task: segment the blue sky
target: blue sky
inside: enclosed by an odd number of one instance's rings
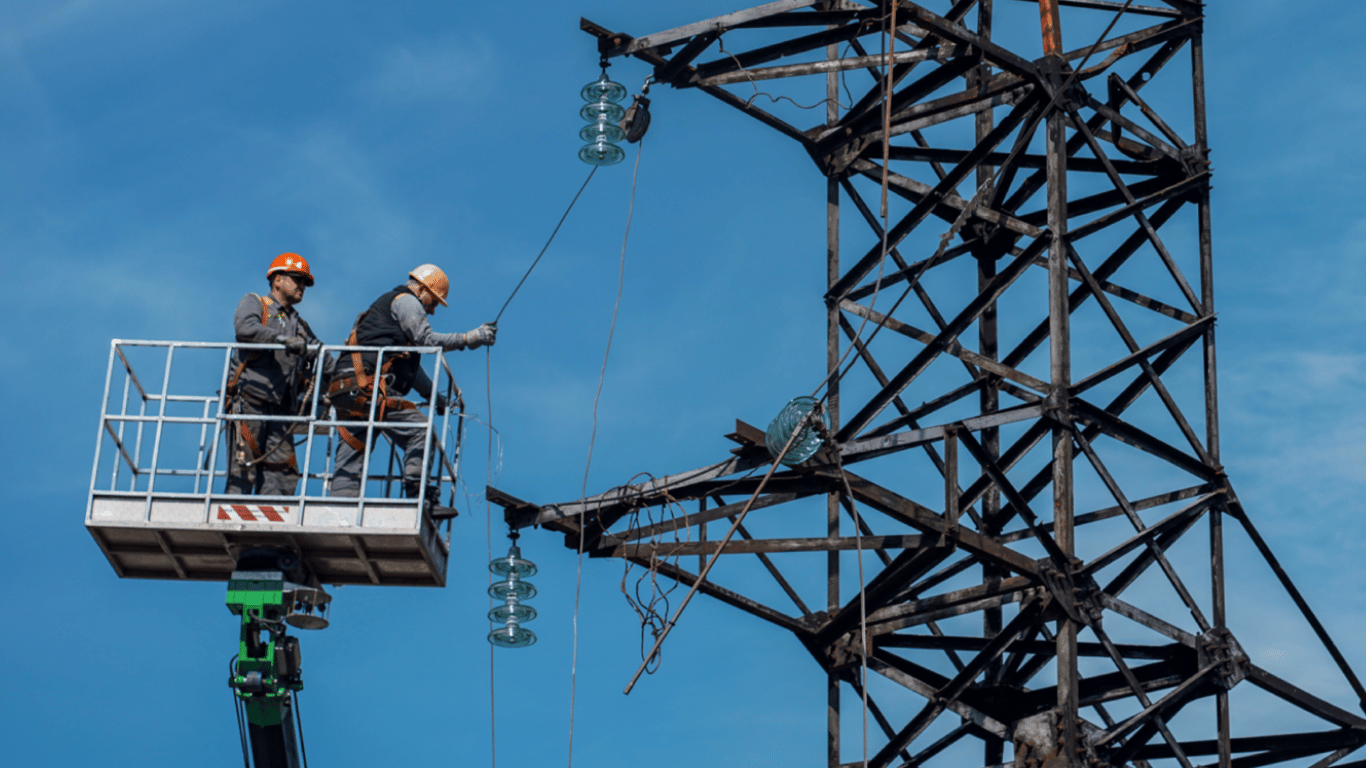
[[[309,257],[318,280],[299,309],[325,341],[342,342],[356,313],[420,262],[438,262],[453,276],[451,305],[433,318],[438,330],[465,330],[493,318],[589,170],[576,159],[580,86],[597,76],[595,43],[578,29],[578,16],[641,35],[736,9],[734,0],[493,4],[124,0],[15,0],[0,10],[0,232],[4,323],[1,390],[13,413],[0,465],[7,530],[0,551],[15,617],[0,646],[11,661],[0,703],[0,734],[15,765],[234,765],[239,756],[224,668],[237,640],[221,585],[119,581],[81,525],[109,338],[227,341],[236,300],[264,287],[263,270],[275,254],[291,249]],[[1366,167],[1356,49],[1366,9],[1348,0],[1210,2],[1206,36],[1225,463],[1245,505],[1340,642],[1366,632],[1361,515],[1366,349],[1362,295],[1366,221],[1356,204]],[[789,397],[810,391],[823,367],[823,186],[800,149],[699,93],[659,89],[640,167],[622,299],[597,424],[589,491],[713,461],[736,417],[763,426]],[[620,594],[620,563],[584,561],[573,760],[607,768],[649,761],[668,766],[710,759],[761,766],[817,763],[823,753],[823,678],[791,637],[707,600],[695,601],[666,647],[663,668],[626,698],[620,692],[638,664],[638,626]],[[303,726],[315,765],[488,763],[491,753],[485,506],[475,498],[458,521],[447,589],[334,589],[333,627],[304,636]],[[579,495],[632,184],[629,161],[600,171],[536,272],[506,311],[494,351],[451,355],[474,413],[500,430],[504,447],[495,486],[540,503]],[[566,760],[576,562],[557,535],[539,531],[523,539],[524,553],[540,565],[536,647],[495,655],[497,759],[511,765]],[[1275,627],[1282,606],[1254,599],[1265,575],[1239,560],[1229,571],[1247,589],[1232,616]],[[485,485],[484,433],[474,430],[464,470],[473,495]],[[1298,665],[1296,636],[1264,631],[1265,653]],[[610,73],[635,93],[649,69],[621,62]],[[1339,681],[1307,664],[1308,681],[1341,698]],[[1346,642],[1346,653],[1360,667],[1366,656]],[[492,548],[505,547],[495,518]]]

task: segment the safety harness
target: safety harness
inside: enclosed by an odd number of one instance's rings
[[[329,385],[328,392],[329,399],[337,410],[338,420],[363,421],[368,419],[371,399],[376,398],[376,421],[383,421],[388,410],[402,411],[416,409],[416,403],[388,395],[387,388],[391,378],[390,369],[396,361],[406,358],[409,353],[398,353],[385,360],[377,375],[372,376],[366,373],[361,352],[353,351],[351,355],[352,369],[350,375],[335,377]],[[339,435],[351,448],[359,452],[364,452],[365,442],[345,427],[337,426]],[[359,315],[347,341],[347,346],[358,346],[357,331],[369,310]]]
[[[284,445],[289,445],[289,456],[283,461],[261,461],[268,455],[262,449],[251,432],[246,421],[239,421],[237,431],[241,439],[249,451],[249,455],[243,464],[248,467],[257,467],[265,470],[282,471],[289,470],[297,472],[297,461],[292,440],[286,439],[271,452],[276,452]],[[225,396],[227,403],[226,411],[240,414],[240,407],[236,407],[238,394],[238,384],[246,368],[264,355],[262,350],[252,350],[245,355],[230,377],[225,389]],[[263,326],[268,325],[270,317],[270,307],[274,302],[267,296],[258,295],[262,310],[261,321]],[[311,395],[312,381],[308,387]]]

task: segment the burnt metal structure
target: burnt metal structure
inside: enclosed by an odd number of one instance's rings
[[[827,382],[822,393],[831,435],[817,455],[794,467],[773,464],[762,430],[738,423],[733,454],[718,463],[567,503],[539,506],[489,488],[513,529],[536,525],[566,534],[568,545],[598,557],[624,558],[791,632],[828,675],[829,767],[861,763],[852,701],[876,723],[869,768],[924,765],[1094,766],[1336,764],[1366,743],[1365,688],[1258,532],[1220,465],[1208,158],[1202,49],[1203,4],[1189,0],[985,0],[902,1],[782,0],[635,39],[584,20],[605,58],[633,57],[652,65],[654,82],[705,92],[800,145],[824,177],[827,191]],[[1228,625],[1224,547],[1230,535],[1245,537],[1303,619],[1306,633],[1356,695],[1350,711],[1269,671]],[[794,124],[772,96],[780,90],[825,99],[825,119],[812,127]],[[771,582],[743,576],[729,589],[717,579],[742,559]],[[1251,734],[1231,714],[1244,704],[1256,713]],[[750,591],[787,595],[792,608],[778,609]],[[801,596],[823,573],[819,603]],[[731,531],[718,540],[708,523]]]

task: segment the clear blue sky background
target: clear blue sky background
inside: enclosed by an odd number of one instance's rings
[[[0,647],[6,660],[0,714],[8,765],[233,766],[240,760],[225,669],[238,635],[219,584],[119,581],[81,524],[110,337],[229,341],[231,311],[243,293],[264,289],[264,266],[283,249],[308,256],[319,280],[299,309],[326,341],[341,343],[356,313],[418,263],[435,261],[453,275],[452,305],[435,316],[437,330],[465,330],[493,317],[589,170],[576,159],[580,86],[597,75],[594,42],[578,29],[578,16],[640,35],[737,9],[737,0],[494,3],[214,0],[13,0],[0,8],[0,307],[0,392],[11,414],[0,449],[0,572],[12,600]],[[1302,588],[1359,667],[1366,565],[1360,531],[1366,363],[1361,294],[1366,241],[1359,47],[1366,7],[1350,0],[1211,2],[1206,36],[1225,462],[1240,494]],[[643,150],[621,307],[601,404],[589,490],[714,461],[736,416],[762,426],[789,397],[810,391],[822,369],[823,185],[800,149],[700,93],[655,90],[655,123]],[[667,646],[662,670],[626,698],[620,692],[639,662],[637,622],[619,593],[620,563],[584,562],[574,743],[575,763],[610,768],[639,764],[814,765],[823,760],[824,678],[790,636],[707,600],[695,602]],[[476,499],[458,521],[447,589],[336,589],[332,628],[304,636],[303,715],[310,761],[320,766],[487,764],[491,753],[485,507]],[[631,181],[630,162],[600,171],[544,261],[505,315],[491,367],[492,420],[504,438],[498,487],[540,503],[577,497],[583,478],[596,387],[610,322]],[[507,765],[554,765],[568,754],[575,562],[558,537],[541,531],[524,538],[525,554],[540,564],[536,647],[496,655],[497,759]],[[1245,591],[1233,614],[1311,688],[1351,705],[1338,678],[1300,659],[1294,634],[1278,634],[1284,604],[1263,598],[1264,574],[1239,560],[1229,573]],[[472,411],[489,420],[484,353],[452,355]],[[474,495],[485,483],[484,433],[472,430],[465,470]],[[611,72],[634,92],[649,70],[626,62]]]

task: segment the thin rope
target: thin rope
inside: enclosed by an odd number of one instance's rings
[[[633,216],[637,177],[643,146],[643,139],[637,146],[637,155],[633,169],[631,193],[627,220],[620,253],[618,287],[592,413],[592,427],[580,497],[585,499],[598,422],[598,409],[624,285],[624,273],[627,244]],[[579,532],[576,559],[576,576],[574,606],[572,622],[573,634],[571,668],[571,688],[568,743],[568,767],[572,768],[578,644],[578,621],[580,605],[584,543],[585,510],[581,507],[578,520]]]
[[[598,166],[594,166],[572,200],[541,250],[499,311],[491,325],[496,325],[501,316],[515,295],[537,265],[553,241],[559,230],[582,193],[597,170]]]
[[[881,181],[881,214],[884,221],[883,256],[885,260],[888,211],[888,174],[890,143],[890,123],[892,108],[896,21],[896,15],[899,2],[893,2],[891,8],[887,38],[879,38],[886,41],[883,52],[885,57],[884,75],[885,81],[883,100],[884,101],[882,147],[883,171]]]
[[[833,449],[837,468],[849,503],[849,509],[854,522],[859,580],[860,640],[861,677],[860,684],[863,712],[863,766],[867,768],[868,756],[868,713],[869,705],[867,656],[870,652],[867,631],[866,589],[864,572],[862,536],[862,521],[842,463],[842,456],[837,445]]]
[[[488,411],[486,478],[486,489],[492,485],[493,439],[495,431],[492,425],[491,370],[491,354],[492,346],[486,348],[486,399]],[[496,744],[495,649],[491,643],[489,649],[490,715],[491,767],[496,768]],[[491,533],[492,516],[491,505],[486,492],[484,498],[486,509],[486,556],[488,561],[492,562]],[[488,575],[488,583],[491,588],[493,581],[493,575],[491,569]],[[489,593],[489,609],[493,609],[493,595]],[[501,465],[501,437],[500,439],[500,467]]]
[[[888,197],[889,183],[890,131],[893,96],[893,83],[898,2],[894,2],[891,7],[888,30],[885,75],[882,145],[883,170],[881,180],[881,211],[883,222],[879,274],[877,280],[880,285],[889,247],[889,214]],[[854,512],[859,588],[860,622],[860,682],[862,705],[862,761],[865,768],[868,761],[868,713],[867,656],[868,652],[866,622],[866,588],[862,552],[861,529],[852,494],[848,493],[849,501]],[[862,324],[848,348],[854,348],[863,328]],[[835,447],[836,460],[843,474],[839,448]],[[876,285],[869,314],[877,299]]]

